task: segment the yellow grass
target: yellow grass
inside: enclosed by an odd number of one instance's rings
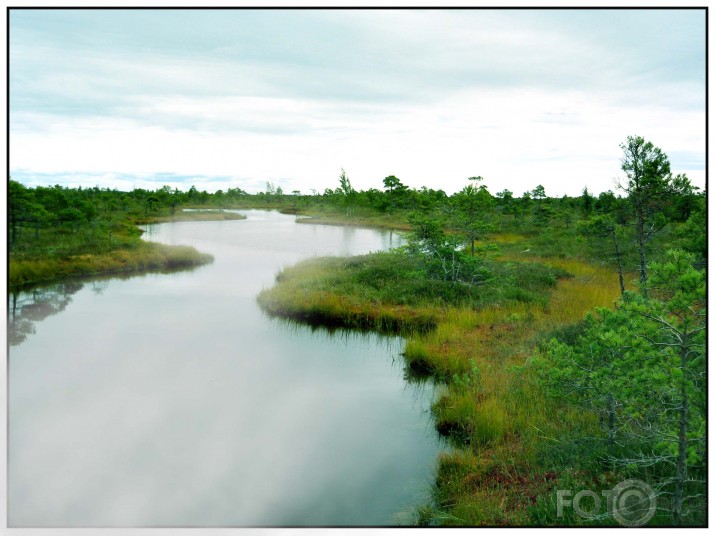
[[[133,223],[140,224],[150,224],[170,222],[202,221],[245,220],[246,216],[233,212],[229,212],[221,210],[209,210],[187,211],[180,210],[172,215],[150,216],[135,218]]]
[[[276,294],[266,290],[260,297],[266,309],[300,318],[300,312],[314,319],[340,317],[362,327],[407,325],[419,318],[435,322],[434,330],[409,334],[404,351],[406,362],[415,369],[431,372],[448,384],[432,408],[437,429],[452,436],[461,447],[440,457],[436,494],[449,508],[431,513],[433,519],[448,525],[525,523],[530,499],[535,492],[546,493],[553,488],[553,482],[533,473],[533,467],[538,467],[537,451],[557,439],[567,423],[590,424],[590,417],[557,407],[542,394],[525,366],[546,333],[564,325],[578,322],[596,306],[611,306],[620,294],[617,275],[608,268],[590,264],[580,259],[538,258],[539,262],[567,271],[572,277],[561,279],[551,293],[547,305],[511,301],[476,309],[431,306],[406,308],[361,301],[359,297],[335,295],[330,284],[331,272],[317,263],[299,265],[282,280],[281,291]],[[524,252],[502,257],[506,261],[534,261]],[[521,239],[518,235],[501,235],[505,242],[516,243]],[[494,479],[514,485],[493,485]],[[317,281],[321,290],[314,291]]]
[[[8,274],[9,286],[14,287],[33,283],[50,281],[66,277],[85,276],[151,270],[166,270],[190,267],[211,262],[214,257],[200,253],[194,247],[182,246],[172,246],[150,243],[141,243],[134,249],[119,249],[103,254],[90,254],[78,255],[65,258],[35,259],[20,259],[10,258]]]
[[[479,381],[467,392],[450,387],[434,408],[436,425],[464,428],[472,437],[471,445],[465,453],[445,455],[440,464],[467,464],[466,473],[476,480],[488,469],[494,468],[489,459],[512,459],[521,463],[533,461],[535,446],[540,443],[558,440],[553,430],[569,422],[575,423],[589,418],[576,414],[555,416],[554,409],[528,378],[519,377],[513,366],[523,365],[536,350],[537,336],[559,326],[580,321],[593,307],[613,305],[620,293],[616,274],[604,267],[595,266],[581,260],[547,258],[540,261],[567,271],[574,277],[558,281],[547,307],[532,304],[516,303],[491,306],[478,311],[448,310],[434,331],[420,335],[407,342],[407,348],[416,348],[429,357],[433,368],[455,374],[468,372],[474,365],[479,371]],[[447,524],[495,524],[524,522],[526,493],[506,487],[488,489],[473,484],[453,485],[443,490],[452,506],[443,521]],[[509,505],[510,513],[494,504]],[[538,483],[526,483],[532,487]]]

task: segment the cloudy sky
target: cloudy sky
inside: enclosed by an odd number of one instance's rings
[[[482,175],[492,193],[506,188],[518,194],[542,183],[550,196],[612,189],[620,173],[621,142],[637,133],[668,153],[674,171],[686,173],[694,183],[704,187],[705,149],[705,10],[650,10],[11,10],[10,16],[10,176],[28,185],[48,184],[158,188],[165,184],[187,190],[192,184],[209,191],[237,187],[256,193],[270,181],[288,191],[334,188],[343,167],[357,189],[381,188],[384,176],[395,175],[410,186],[440,188],[450,193],[462,187],[469,176]]]

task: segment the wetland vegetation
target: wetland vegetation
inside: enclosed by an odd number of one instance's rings
[[[440,456],[432,501],[421,509],[415,522],[426,525],[618,525],[613,516],[580,517],[572,511],[558,517],[557,489],[611,489],[630,478],[650,483],[657,506],[650,524],[702,525],[706,518],[704,503],[706,468],[705,445],[705,242],[704,199],[683,176],[672,176],[666,155],[638,136],[624,142],[622,168],[627,178],[620,196],[607,191],[594,198],[585,188],[581,197],[549,199],[540,185],[517,200],[507,190],[492,196],[475,176],[463,190],[450,197],[402,189],[388,176],[380,214],[356,211],[359,196],[340,182],[344,211],[321,217],[323,221],[387,224],[400,206],[409,229],[407,245],[395,251],[347,259],[310,260],[279,273],[276,286],[258,297],[268,311],[309,322],[392,330],[408,334],[403,356],[410,371],[429,374],[443,382],[444,392],[432,407],[435,426],[456,448]],[[628,515],[643,520],[643,506],[634,506]]]
[[[208,211],[185,211],[179,208],[179,199],[185,197],[166,188],[153,192],[138,190],[127,192],[97,188],[66,188],[61,186],[29,188],[11,179],[8,186],[8,212],[9,286],[13,287],[55,280],[67,277],[184,268],[211,262],[212,257],[187,246],[168,246],[141,241],[142,232],[136,225],[163,222],[243,219],[242,215],[218,210]]]
[[[628,479],[646,481],[655,492],[658,507],[649,524],[702,525],[706,523],[705,390],[705,270],[707,254],[705,193],[694,188],[684,175],[672,176],[666,155],[641,137],[629,137],[622,146],[623,189],[593,195],[585,188],[579,197],[549,197],[541,185],[517,198],[508,190],[492,193],[474,176],[454,195],[427,188],[411,189],[394,176],[385,177],[383,190],[355,191],[343,170],[336,188],[318,195],[286,194],[269,182],[263,193],[250,195],[238,189],[214,193],[171,190],[120,192],[105,189],[29,188],[10,180],[8,220],[11,286],[71,275],[192,265],[211,260],[194,249],[143,243],[135,224],[177,218],[226,218],[226,212],[189,212],[181,209],[273,208],[303,217],[298,222],[389,228],[405,232],[405,244],[391,251],[356,256],[309,259],[279,272],[275,284],[257,297],[266,312],[312,324],[376,330],[405,336],[404,363],[411,373],[431,376],[441,384],[441,395],[431,408],[435,426],[454,448],[440,455],[431,497],[414,516],[418,525],[494,526],[553,525],[618,525],[612,516],[579,517],[570,509],[557,516],[557,490],[607,490]]]

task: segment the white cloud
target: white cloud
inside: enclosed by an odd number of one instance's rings
[[[408,185],[438,187],[452,192],[462,186],[469,175],[482,174],[492,190],[504,188],[520,193],[542,183],[552,194],[576,194],[587,184],[592,191],[608,190],[619,170],[620,144],[629,134],[643,135],[668,152],[701,154],[704,148],[700,113],[648,107],[622,109],[610,103],[594,101],[586,92],[511,91],[467,91],[428,107],[405,105],[386,108],[367,106],[343,110],[337,105],[297,99],[241,98],[202,99],[172,98],[144,101],[139,107],[147,117],[174,117],[178,124],[204,125],[208,128],[170,128],[127,119],[74,118],[54,122],[46,117],[45,130],[25,129],[14,135],[11,166],[47,173],[59,170],[81,170],[96,173],[108,171],[146,175],[158,171],[205,176],[252,177],[257,184],[282,179],[290,190],[334,187],[341,167],[345,168],[358,188],[380,187],[384,176],[395,173]],[[44,123],[41,117],[21,117],[18,122],[36,125]]]
[[[542,183],[551,195],[576,194],[586,185],[594,192],[610,189],[619,170],[620,143],[633,133],[646,137],[672,156],[673,168],[684,168],[693,179],[704,174],[704,84],[696,77],[668,75],[669,62],[658,64],[658,55],[644,52],[635,41],[609,39],[611,23],[597,18],[591,26],[571,13],[490,11],[451,12],[433,11],[308,12],[294,26],[296,34],[286,34],[286,24],[260,12],[251,33],[212,35],[209,27],[196,26],[187,38],[195,47],[174,48],[152,34],[136,34],[138,43],[147,38],[152,46],[144,50],[130,39],[94,32],[83,42],[56,32],[13,32],[12,52],[11,171],[101,177],[108,172],[121,181],[130,173],[151,182],[154,172],[198,177],[209,190],[231,186],[260,188],[270,179],[288,190],[335,187],[340,167],[346,168],[356,188],[381,187],[383,177],[394,173],[407,184],[455,191],[473,174],[483,175],[493,192],[506,187],[518,194]],[[683,62],[697,62],[679,35],[671,36],[675,56],[682,48]]]

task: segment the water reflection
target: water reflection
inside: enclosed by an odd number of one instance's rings
[[[255,301],[261,289],[272,285],[277,271],[311,255],[359,254],[385,248],[390,235],[369,230],[295,224],[293,217],[247,210],[248,220],[217,222],[187,222],[154,226],[150,238],[166,243],[185,244],[214,255],[215,262],[192,272],[71,283],[55,286],[54,296],[46,289],[10,297],[8,304],[16,342],[9,355],[8,520],[12,527],[72,527],[389,525],[398,522],[411,507],[419,503],[432,482],[437,453],[443,448],[428,416],[434,391],[429,383],[405,383],[401,357],[403,339],[370,333],[312,329],[266,318]]]
[[[33,286],[25,286],[9,290],[7,295],[8,305],[8,343],[10,347],[20,345],[31,335],[36,334],[36,325],[53,315],[63,312],[72,301],[72,296],[87,286],[96,295],[102,295],[113,280],[125,280],[144,277],[154,274],[168,274],[195,271],[202,266],[188,266],[168,268],[143,272],[134,272],[114,274],[110,276],[84,277],[75,279],[70,278],[58,283]]]
[[[34,334],[36,325],[50,316],[62,312],[72,300],[72,295],[82,289],[84,284],[80,282],[72,281],[37,288],[23,292],[15,289],[8,294],[8,342],[10,346],[15,346],[25,341],[29,335]]]
[[[435,379],[433,372],[427,369],[407,366],[402,355],[405,340],[402,336],[386,333],[382,333],[372,328],[352,328],[348,329],[339,326],[321,325],[273,315],[262,310],[267,321],[286,333],[298,334],[309,330],[317,341],[321,340],[328,341],[339,340],[347,345],[352,341],[358,341],[362,343],[368,341],[372,344],[383,347],[392,356],[391,361],[394,366],[400,368],[403,374],[403,380],[411,385],[433,387]]]

